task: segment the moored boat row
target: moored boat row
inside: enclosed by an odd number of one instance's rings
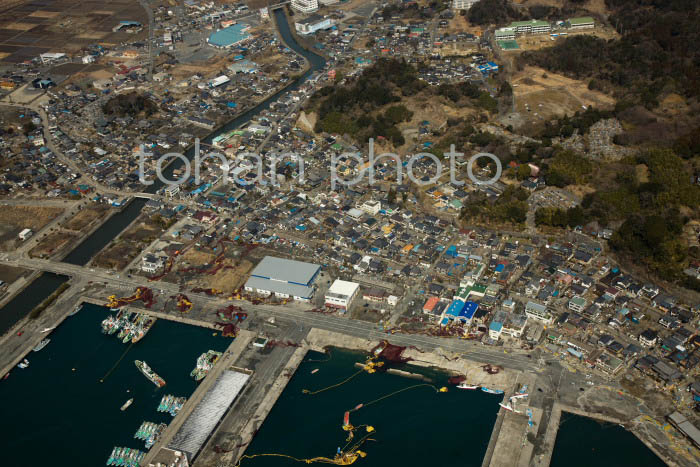
[[[171,395],[167,395],[162,398],[160,403],[156,410],[159,412],[165,412],[169,413],[173,416],[177,415],[177,414],[184,404],[188,398],[182,397],[178,397]]]
[[[145,457],[145,453],[141,451],[133,449],[120,447],[115,447],[109,457],[106,463],[107,466],[114,466],[137,467],[140,465],[140,461]]]
[[[130,312],[120,309],[115,316],[110,315],[106,319],[102,321],[102,332],[109,335],[117,334],[117,338],[124,343],[135,343],[142,339],[151,328],[155,322],[156,318],[142,313],[134,312]]]

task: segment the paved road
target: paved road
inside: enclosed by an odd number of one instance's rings
[[[373,323],[350,319],[344,316],[315,313],[303,308],[297,304],[279,305],[253,305],[245,301],[230,301],[202,294],[186,292],[191,301],[216,308],[230,304],[239,305],[263,320],[273,315],[276,319],[291,320],[302,326],[318,328],[363,338],[376,339],[388,339],[394,344],[417,347],[426,350],[431,350],[439,347],[446,351],[464,354],[473,359],[516,369],[536,370],[542,367],[532,358],[528,358],[523,351],[511,351],[507,353],[501,348],[487,347],[477,343],[456,338],[443,338],[424,335],[396,333],[389,335],[381,330]],[[148,283],[142,278],[128,278],[97,268],[80,266],[47,260],[21,258],[13,254],[2,254],[0,258],[0,263],[68,275],[81,281],[104,282],[111,288],[133,291],[137,286],[147,285],[167,296],[171,296],[180,292],[180,287],[175,284],[157,281]],[[191,314],[191,318],[200,319],[212,322],[218,319],[210,312],[206,315],[199,316]]]

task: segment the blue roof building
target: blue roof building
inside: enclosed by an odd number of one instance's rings
[[[247,32],[250,26],[246,24],[239,23],[217,31],[211,34],[207,40],[208,43],[213,46],[219,48],[229,48],[237,45],[247,40],[251,37]]]

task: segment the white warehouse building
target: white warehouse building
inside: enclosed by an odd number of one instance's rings
[[[250,277],[245,285],[245,290],[265,296],[273,295],[279,298],[292,298],[298,301],[309,302],[312,297],[315,289],[314,282],[321,268],[319,265],[298,261],[274,257],[266,255],[253,270]]]
[[[333,283],[325,295],[325,302],[326,306],[338,308],[347,311],[359,292],[359,284],[352,282],[336,279]]]

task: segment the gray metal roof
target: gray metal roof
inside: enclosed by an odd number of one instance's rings
[[[264,290],[270,292],[288,295],[294,297],[311,298],[313,294],[313,288],[306,286],[256,277],[250,277],[244,286],[259,290]]]
[[[248,374],[226,369],[219,377],[177,432],[167,448],[173,449],[187,453],[190,460],[198,453],[224,414],[241,391],[250,377]]]
[[[279,281],[308,286],[321,267],[315,264],[275,257],[269,256],[265,256],[254,269],[251,274],[252,277],[257,277],[265,279],[271,279],[275,281]]]

